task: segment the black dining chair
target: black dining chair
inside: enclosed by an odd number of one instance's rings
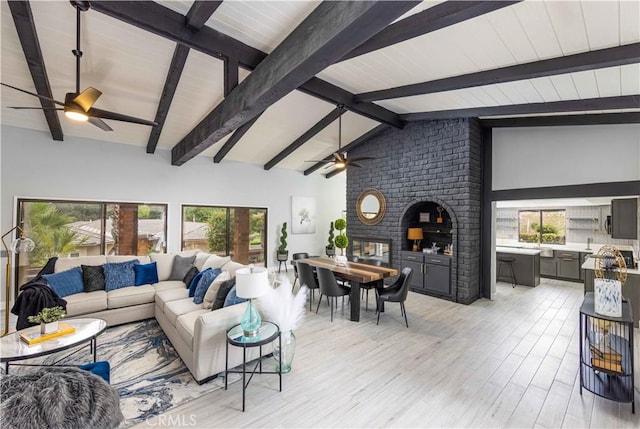
[[[297,265],[296,260],[309,258],[309,254],[304,252],[299,252],[301,253],[294,253],[292,256],[294,272],[295,278],[294,277],[294,282],[292,287],[295,287],[296,281],[297,281],[299,277]]]
[[[317,271],[320,294],[321,294],[316,311],[317,314],[323,295],[327,296],[330,302],[331,322],[333,321],[334,307],[334,301],[337,308],[337,297],[343,296],[343,310],[344,308],[344,296],[348,296],[351,291],[349,287],[338,284],[333,272],[326,268],[317,267]]]
[[[380,287],[376,289],[377,295],[377,320],[376,324],[379,324],[381,309],[385,302],[396,302],[400,303],[401,313],[405,320],[406,327],[408,328],[408,323],[406,311],[404,303],[407,297],[410,283],[413,272],[412,268],[406,267],[403,268],[399,277],[394,284],[386,288]]]
[[[320,289],[314,272],[312,267],[305,263],[300,263],[298,269],[299,269],[300,283],[301,285],[305,285],[309,288],[310,292],[309,299],[309,311],[312,311],[312,302],[316,289]],[[322,297],[320,296],[320,302]]]
[[[362,295],[361,299],[365,299],[365,311],[368,311],[368,294],[370,289],[381,287],[382,283],[382,280],[378,280],[373,282],[360,284],[360,287],[362,291]],[[358,261],[365,264],[381,267],[382,265],[382,261],[378,259],[368,258],[370,259],[365,259]],[[366,299],[365,296],[365,291],[366,293]]]

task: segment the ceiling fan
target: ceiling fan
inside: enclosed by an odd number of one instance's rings
[[[356,161],[375,159],[374,157],[365,157],[347,158],[347,152],[341,151],[342,118],[342,116],[344,109],[344,105],[338,105],[339,112],[338,123],[339,130],[338,137],[338,150],[332,154],[333,160],[310,160],[304,162],[328,163],[325,169],[333,166],[340,171],[348,166],[358,167],[359,168],[363,166]]]
[[[8,106],[9,108],[18,109],[59,110],[63,111],[66,117],[79,121],[87,121],[92,124],[105,131],[113,131],[113,129],[101,119],[107,119],[152,126],[158,125],[156,122],[146,120],[114,112],[99,109],[92,107],[99,97],[101,96],[102,92],[92,87],[88,87],[80,93],[80,59],[83,53],[80,49],[80,14],[90,9],[90,1],[85,1],[71,0],[70,3],[76,8],[77,14],[76,48],[72,51],[76,59],[76,88],[75,92],[66,93],[64,103],[57,100],[10,85],[1,82],[2,85],[56,104],[63,107],[59,108],[27,107],[22,107]]]

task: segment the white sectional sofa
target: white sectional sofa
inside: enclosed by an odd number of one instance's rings
[[[89,256],[57,260],[55,266],[56,273],[85,265],[101,265],[112,262],[121,262],[138,259],[141,264],[156,262],[159,283],[125,287],[109,291],[103,290],[77,293],[63,297],[67,302],[67,317],[94,317],[103,319],[111,326],[155,317],[196,381],[203,383],[225,370],[226,331],[234,325],[239,323],[246,308],[246,303],[237,304],[215,310],[206,309],[203,304],[195,304],[189,296],[187,287],[182,281],[168,280],[171,272],[174,254],[151,254],[151,256]],[[242,364],[242,349],[230,346],[229,355],[229,368]],[[229,272],[232,277],[236,270],[245,266],[233,261],[222,261],[221,270]],[[195,265],[200,271],[211,255],[201,252],[196,255]],[[257,348],[251,348],[247,360],[259,357]],[[270,352],[268,347],[263,349],[263,355]]]

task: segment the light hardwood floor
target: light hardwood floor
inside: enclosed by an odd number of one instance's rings
[[[292,372],[283,376],[283,392],[278,392],[277,375],[255,375],[247,390],[247,412],[241,412],[241,383],[233,383],[227,391],[219,390],[136,426],[218,428],[251,427],[303,428],[308,427],[395,427],[624,428],[640,428],[640,410],[633,416],[630,404],[619,404],[596,396],[585,390],[579,394],[578,357],[578,310],[582,300],[582,284],[543,279],[543,284],[534,288],[499,284],[497,300],[480,300],[469,306],[457,304],[410,292],[406,305],[410,328],[404,326],[398,305],[390,304],[376,327],[374,311],[363,312],[360,323],[348,321],[348,307],[330,323],[328,307],[323,303],[318,314],[307,312],[307,319],[297,333],[297,345]],[[640,369],[639,334],[635,328],[635,367]],[[640,392],[636,370],[636,404]]]

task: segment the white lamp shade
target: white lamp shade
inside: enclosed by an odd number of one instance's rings
[[[255,267],[251,268],[243,268],[236,271],[236,295],[241,298],[248,298],[246,299],[256,298],[265,295],[269,290],[268,270],[264,267]]]

